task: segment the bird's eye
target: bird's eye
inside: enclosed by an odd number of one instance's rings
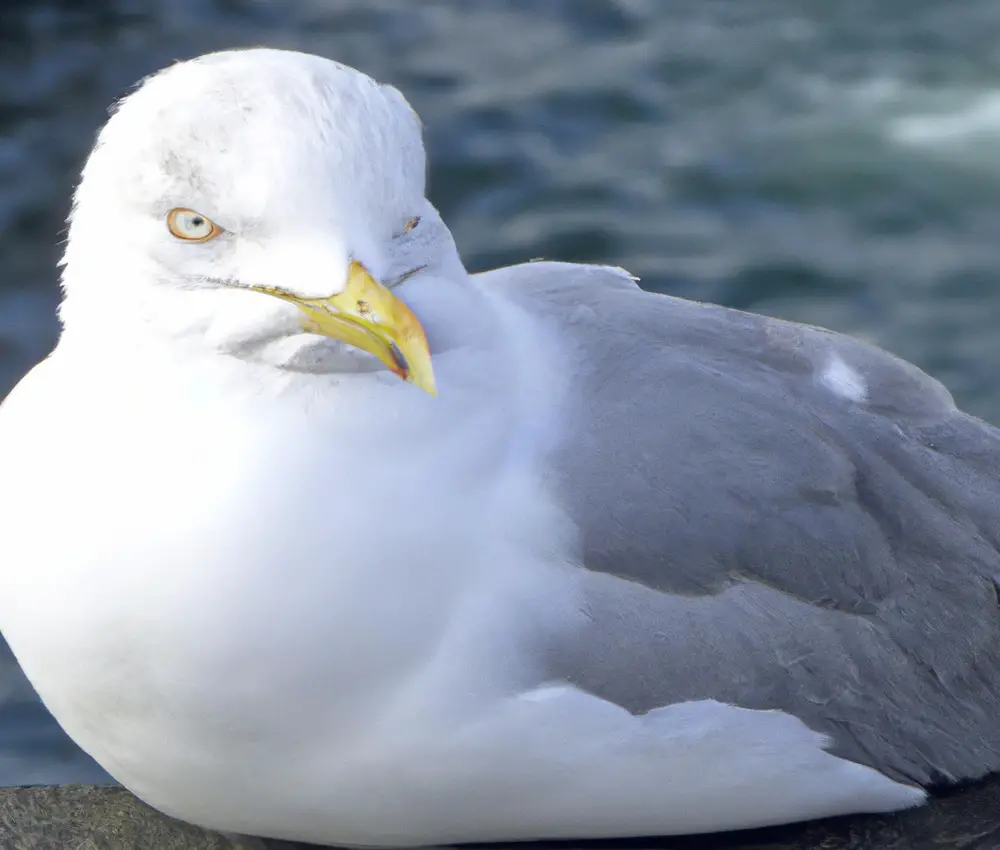
[[[183,240],[193,242],[206,242],[220,235],[224,230],[205,216],[193,210],[184,208],[177,208],[170,211],[167,216],[167,225],[172,235]]]
[[[402,229],[396,234],[396,238],[403,236],[409,233],[417,227],[421,220],[418,215],[407,220]]]

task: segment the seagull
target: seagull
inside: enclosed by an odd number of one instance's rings
[[[917,368],[871,345],[825,330],[644,291],[620,268],[539,261],[469,275],[443,220],[426,198],[421,120],[397,90],[325,57],[254,48],[210,54],[161,70],[121,101],[98,136],[75,193],[62,271],[61,336],[53,352],[23,379],[0,408],[0,629],[47,708],[83,749],[137,796],[172,817],[230,833],[327,844],[397,847],[466,842],[642,836],[722,831],[920,805],[938,788],[1000,770],[1000,431],[958,410],[946,388]]]

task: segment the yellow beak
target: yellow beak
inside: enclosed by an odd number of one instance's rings
[[[373,279],[363,265],[355,261],[350,266],[346,288],[336,295],[316,298],[304,298],[278,288],[250,285],[251,289],[280,298],[296,305],[305,313],[304,329],[310,332],[340,340],[374,355],[396,374],[432,395],[437,396],[429,349],[424,330],[410,309],[387,288]]]

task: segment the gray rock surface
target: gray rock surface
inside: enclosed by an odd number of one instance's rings
[[[238,850],[240,842],[168,818],[147,806],[122,788],[111,786],[68,785],[0,789],[0,849],[5,850],[146,850]],[[243,850],[260,850],[251,844],[245,844]]]
[[[0,788],[0,850],[298,850],[306,850],[310,846],[280,841],[229,837],[180,823],[154,811],[120,787],[74,785]],[[651,847],[660,850],[927,850],[949,848],[965,850],[1000,850],[1000,776],[989,781],[932,801],[929,805],[894,815],[853,817],[725,835],[684,837],[670,839],[534,844],[534,849],[582,846],[592,850],[644,850]],[[512,850],[526,845],[507,845]]]

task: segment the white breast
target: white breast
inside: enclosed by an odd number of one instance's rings
[[[183,415],[168,392],[96,401],[88,390],[60,380],[56,360],[20,388],[0,421],[0,509],[7,526],[0,542],[0,624],[33,684],[69,734],[124,784],[150,803],[182,819],[225,830],[335,844],[398,845],[531,838],[662,834],[743,827],[852,811],[878,811],[915,804],[924,794],[824,752],[822,739],[787,714],[740,710],[709,701],[670,706],[641,717],[565,686],[539,687],[531,649],[538,632],[571,629],[581,615],[555,508],[533,473],[530,446],[492,441],[503,421],[489,408],[448,430],[420,408],[330,420],[318,431],[304,420],[270,419],[266,405],[236,415]],[[420,453],[401,437],[422,428]]]

